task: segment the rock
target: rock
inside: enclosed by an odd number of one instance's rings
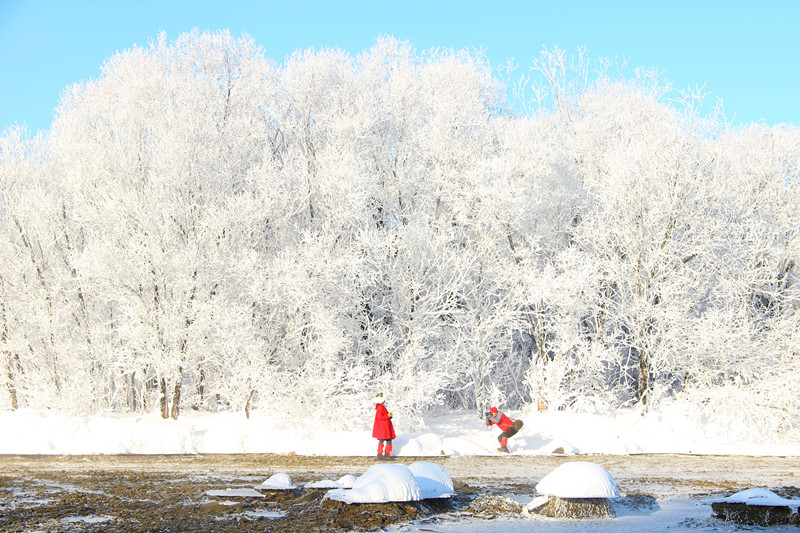
[[[744,503],[722,502],[712,502],[712,509],[715,517],[730,522],[743,525],[768,526],[789,524],[792,514],[791,508],[787,506],[754,505],[749,505]]]
[[[321,500],[324,496],[324,491],[305,491],[298,497],[294,501],[294,505],[312,502],[316,500]]]
[[[487,517],[493,517],[501,515],[514,514],[520,514],[523,510],[522,504],[508,497],[493,495],[488,495],[479,497],[472,501],[467,508],[466,513]]]
[[[295,489],[291,490],[262,490],[261,492],[265,501],[281,504],[286,504],[291,505],[295,503],[297,499],[301,497],[305,492],[301,489]]]
[[[352,521],[345,518],[337,518],[334,522],[338,527],[347,530],[352,530],[355,526],[355,525]]]
[[[558,447],[551,453],[556,454],[563,455],[565,452],[563,447]]]
[[[340,501],[329,499],[323,499],[320,504],[321,509],[335,510],[339,510],[348,504]]]
[[[749,525],[768,526],[789,523],[792,515],[792,507],[797,506],[797,500],[785,498],[765,488],[751,488],[743,490],[725,498],[712,502],[712,507],[715,517],[738,524]]]
[[[537,508],[530,509],[533,513],[552,518],[573,519],[606,518],[617,516],[608,498],[567,498],[551,497],[549,501],[544,505]]]
[[[644,494],[628,494],[622,497],[611,500],[613,506],[618,509],[620,508],[632,511],[652,511],[659,510],[660,507],[657,501],[652,495]]]

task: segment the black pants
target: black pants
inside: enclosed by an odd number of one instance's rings
[[[510,428],[501,433],[498,437],[498,440],[501,444],[503,441],[503,439],[507,439],[513,436],[518,433],[518,431],[522,428],[523,424],[521,420],[516,420]]]
[[[498,441],[502,443],[503,439],[507,439],[515,435],[518,431],[518,430],[512,427],[505,431],[501,433],[498,437]]]

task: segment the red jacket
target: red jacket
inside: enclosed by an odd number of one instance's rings
[[[511,428],[513,424],[513,420],[508,417],[503,413],[497,413],[499,414],[488,419],[486,425],[489,426],[495,424],[503,431],[505,431]]]
[[[382,440],[388,440],[395,439],[396,435],[390,418],[387,410],[381,402],[376,405],[376,411],[372,436],[377,439]]]

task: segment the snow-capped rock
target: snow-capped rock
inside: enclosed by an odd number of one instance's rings
[[[404,465],[396,464],[377,464],[372,466],[354,482],[352,489],[333,489],[326,494],[326,498],[348,503],[380,503],[410,501],[418,501],[422,499],[422,492],[416,479],[410,469]]]
[[[536,491],[542,495],[573,499],[578,498],[612,498],[619,497],[620,493],[613,478],[606,469],[599,465],[587,462],[569,462],[561,465],[543,478],[536,486]]]
[[[740,503],[748,505],[763,506],[777,506],[798,507],[800,500],[792,500],[781,497],[768,489],[758,488],[751,488],[736,493],[728,497],[717,500],[714,502],[725,503]]]
[[[356,482],[357,478],[356,476],[349,474],[341,477],[337,482],[341,488],[348,489],[353,488],[355,482]]]
[[[455,493],[452,480],[448,473],[439,464],[428,462],[415,462],[408,467],[416,479],[422,494],[422,499],[435,498],[447,498],[453,496]]]

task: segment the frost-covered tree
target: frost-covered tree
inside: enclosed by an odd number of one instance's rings
[[[687,402],[702,416],[719,418],[718,403],[745,414],[746,426],[779,436],[798,429],[796,383],[780,376],[798,371],[798,130],[791,126],[729,128],[721,116],[700,116],[652,72],[611,76],[611,63],[544,49],[534,60],[528,102],[515,113],[483,54],[462,50],[416,51],[410,43],[383,36],[356,58],[336,49],[297,51],[280,65],[268,60],[250,37],[194,32],[118,53],[105,63],[99,78],[65,89],[51,132],[33,138],[14,127],[0,137],[0,385],[2,406],[146,412],[178,417],[183,409],[288,411],[315,424],[360,427],[369,419],[370,399],[380,390],[390,397],[399,427],[421,425],[425,414],[444,409],[483,410],[488,402],[545,409],[599,410],[629,407],[657,410],[672,402]]]

